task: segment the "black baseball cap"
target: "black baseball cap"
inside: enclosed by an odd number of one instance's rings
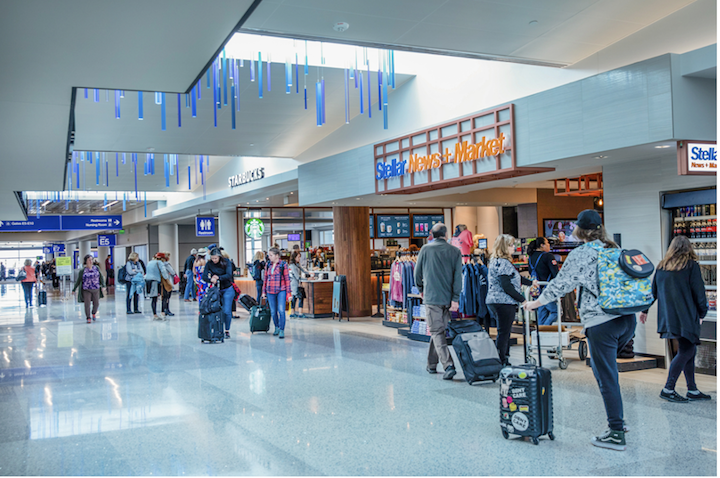
[[[592,230],[599,229],[602,225],[603,221],[598,212],[592,209],[586,209],[579,214],[577,218],[576,224],[579,228],[587,230]]]

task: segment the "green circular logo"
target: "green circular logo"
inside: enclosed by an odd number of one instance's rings
[[[257,240],[261,238],[264,232],[264,224],[262,220],[255,218],[246,221],[245,226],[245,232],[247,236],[253,239]]]

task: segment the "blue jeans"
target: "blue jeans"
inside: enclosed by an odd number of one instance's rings
[[[263,285],[263,281],[261,280],[256,280],[255,283],[256,285],[257,297],[256,299],[259,304],[261,301]]]
[[[618,380],[617,354],[632,338],[635,332],[636,322],[635,314],[621,316],[605,323],[585,329],[591,358],[592,369],[599,387],[604,402],[609,428],[616,431],[622,431],[624,426],[622,397]]]
[[[268,301],[273,321],[275,327],[284,330],[285,324],[285,308],[287,291],[282,291],[276,294],[267,294]]]
[[[539,325],[552,325],[558,318],[557,300],[552,302],[538,308],[537,310],[538,320]]]
[[[231,326],[232,320],[232,304],[234,300],[235,294],[234,287],[231,286],[225,289],[221,289],[221,304],[224,317],[225,321],[225,330],[229,331]]]
[[[196,297],[195,290],[195,284],[193,278],[193,274],[191,270],[187,270],[185,273],[186,280],[186,285],[184,293],[184,300],[189,300]],[[189,296],[192,292],[192,297]]]

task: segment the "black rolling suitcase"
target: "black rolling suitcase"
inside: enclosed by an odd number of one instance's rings
[[[507,439],[512,434],[531,438],[535,445],[539,444],[539,437],[545,435],[554,441],[553,425],[552,384],[551,371],[542,367],[542,353],[538,329],[538,336],[539,366],[528,364],[506,367],[500,371],[500,424],[503,436]],[[523,326],[524,341],[529,339],[529,327]],[[529,313],[525,312],[525,320],[529,320]]]
[[[199,315],[198,330],[198,338],[200,338],[202,343],[206,341],[210,343],[220,342],[224,342],[224,323],[222,311],[218,311]]]
[[[257,331],[268,332],[270,328],[271,316],[271,310],[265,305],[259,305],[251,308],[250,313],[249,325],[251,333]]]
[[[253,307],[257,307],[259,305],[256,299],[249,295],[245,294],[241,294],[238,299],[238,301],[247,311],[251,311]]]
[[[37,305],[40,306],[46,306],[47,304],[47,292],[44,290],[39,290],[37,296]]]
[[[478,322],[471,320],[453,320],[448,323],[448,336],[459,360],[466,380],[470,384],[485,381],[496,381],[499,377],[500,370],[503,368],[493,341]]]

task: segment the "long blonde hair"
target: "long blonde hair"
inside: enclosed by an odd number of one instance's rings
[[[687,237],[680,235],[682,236],[677,236],[672,240],[665,256],[656,268],[668,271],[678,271],[685,268],[691,260],[695,261],[699,260],[692,247],[692,245]]]
[[[494,242],[491,252],[491,258],[496,259],[506,259],[512,261],[512,249],[514,249],[515,238],[513,236],[506,234],[502,234],[497,236]]]

